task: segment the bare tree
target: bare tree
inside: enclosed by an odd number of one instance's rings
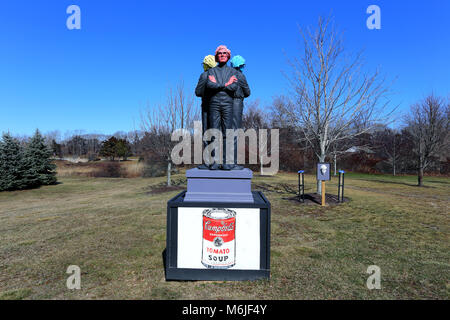
[[[331,18],[325,19],[319,18],[317,29],[313,31],[300,29],[304,48],[301,58],[288,59],[293,74],[288,78],[294,91],[295,102],[290,112],[290,117],[294,123],[303,133],[303,137],[313,149],[319,162],[324,162],[329,156],[333,145],[338,146],[337,142],[354,137],[366,132],[377,123],[387,121],[387,115],[393,111],[386,110],[389,102],[387,98],[388,91],[378,70],[371,74],[364,73],[362,54],[348,55],[344,49],[342,40],[332,25]],[[317,182],[317,191],[321,194],[321,184]]]
[[[242,126],[244,130],[250,129],[254,129],[256,130],[268,127],[267,114],[265,114],[264,110],[260,107],[260,103],[259,99],[257,99],[246,103],[246,107],[242,119]]]
[[[252,129],[256,130],[258,138],[258,148],[253,149],[253,152],[256,151],[255,155],[252,154],[252,148],[249,148],[249,159],[252,155],[257,157],[259,161],[260,169],[260,174],[264,176],[264,164],[267,159],[266,155],[268,154],[269,149],[270,131],[267,131],[269,127],[268,114],[260,107],[260,103],[259,99],[246,103],[246,108],[242,120],[242,126],[244,130]],[[265,129],[266,131],[262,131]]]
[[[389,165],[392,169],[392,175],[396,175],[398,171],[398,165],[402,155],[402,146],[406,146],[406,136],[402,135],[400,131],[395,129],[391,129],[386,127],[384,130],[379,130],[374,133],[374,138],[373,147],[377,149],[386,160]]]
[[[308,143],[304,136],[302,131],[297,127],[298,123],[295,113],[295,105],[289,97],[282,95],[273,97],[272,103],[270,108],[271,124],[272,127],[281,129],[281,142],[280,146],[283,145],[283,159],[296,159],[298,162],[294,164],[294,167],[290,167],[291,170],[306,169],[308,162]],[[296,156],[297,153],[301,153],[301,157]]]
[[[186,95],[184,84],[181,80],[175,88],[169,88],[166,102],[151,109],[147,108],[141,115],[141,127],[144,132],[150,136],[150,143],[144,147],[156,154],[167,163],[167,185],[171,186],[171,179],[172,163],[171,152],[177,141],[171,141],[171,135],[174,130],[179,129],[187,129],[193,127],[193,121],[198,118],[199,112],[194,109],[194,99],[193,95]]]
[[[446,104],[443,98],[431,94],[421,101],[411,106],[411,111],[406,117],[407,128],[413,138],[414,146],[413,152],[417,160],[418,180],[418,186],[423,186],[423,178],[424,170],[432,163],[433,159],[439,159],[440,153],[448,149],[449,116],[450,104]]]

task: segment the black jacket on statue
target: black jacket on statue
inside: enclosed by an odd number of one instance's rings
[[[209,102],[210,104],[219,105],[223,107],[230,106],[228,107],[232,108],[234,93],[237,90],[238,86],[237,82],[225,87],[225,85],[233,75],[237,77],[237,71],[230,67],[226,65],[223,66],[217,66],[208,70],[207,73],[207,77],[206,88],[205,93],[210,97]],[[211,75],[214,76],[216,80],[216,83],[214,83],[207,78]]]
[[[202,98],[201,111],[202,109],[202,135],[208,128],[207,122],[208,120],[209,98],[205,91],[206,87],[206,84],[208,80],[208,75],[207,70],[200,75],[200,77],[197,86],[195,90],[195,95]]]
[[[201,97],[203,101],[205,91],[206,83],[208,79],[207,70],[200,75],[200,77],[197,86],[195,90],[195,94],[197,97]]]
[[[236,76],[238,80],[238,87],[235,92],[235,98],[239,98],[242,99],[246,98],[250,96],[250,89],[245,76],[241,71],[237,71],[236,74]]]
[[[238,87],[235,92],[233,103],[233,128],[238,129],[242,128],[242,121],[243,107],[244,107],[243,103],[243,99],[250,96],[250,89],[245,76],[241,71],[237,71],[236,76],[238,80]]]

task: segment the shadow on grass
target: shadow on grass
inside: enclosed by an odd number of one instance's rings
[[[320,194],[315,193],[311,193],[309,194],[305,194],[304,197],[304,201],[303,203],[298,195],[294,197],[286,198],[282,198],[283,200],[287,200],[297,202],[301,204],[310,205],[321,205],[322,198]],[[350,201],[350,198],[346,197],[344,197],[342,202],[339,201],[337,195],[327,193],[325,196],[325,200],[326,204],[333,205],[338,205]]]
[[[441,184],[450,185],[450,182],[445,181],[433,180],[427,180],[426,182],[432,183],[436,183]]]
[[[164,273],[165,279],[167,279],[166,268],[166,247],[162,252],[162,257],[164,269]]]
[[[413,187],[419,187],[417,183],[396,182],[394,181],[384,180],[366,179],[354,179],[357,180],[371,182],[378,182],[378,183],[403,185]],[[426,186],[424,185],[421,187],[426,188],[435,188],[437,187],[430,186]],[[430,182],[432,181],[428,181],[426,182]]]
[[[56,181],[55,183],[49,184],[45,184],[33,186],[28,186],[23,188],[7,190],[0,190],[0,192],[11,192],[21,191],[36,190],[40,189],[43,187],[55,186],[63,184],[63,182]]]

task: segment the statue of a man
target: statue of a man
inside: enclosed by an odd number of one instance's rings
[[[215,59],[218,65],[212,68],[207,71],[207,80],[205,88],[204,95],[209,101],[207,129],[217,129],[222,132],[224,149],[222,165],[221,166],[215,161],[209,165],[209,169],[214,170],[220,169],[227,170],[233,169],[234,165],[226,163],[226,129],[233,129],[233,101],[235,92],[238,88],[238,84],[237,71],[226,65],[231,56],[230,50],[225,45],[220,45],[215,52]]]
[[[213,55],[206,55],[202,63],[203,68],[204,72],[200,76],[195,92],[196,96],[202,98],[201,110],[202,126],[202,137],[208,128],[209,99],[209,97],[205,94],[205,90],[206,84],[208,80],[208,75],[207,71],[211,68],[215,67],[217,64]],[[205,165],[206,164],[202,164],[197,168],[202,169],[209,169],[209,166]],[[207,144],[204,140],[203,147],[207,147]]]
[[[244,104],[243,100],[250,96],[250,89],[247,82],[245,75],[243,74],[243,70],[245,67],[245,60],[241,55],[237,55],[232,58],[230,62],[232,67],[237,71],[236,76],[238,79],[238,87],[235,92],[233,106],[233,129],[242,129],[242,119]],[[237,164],[237,136],[234,139],[234,165],[233,169],[236,170],[243,169],[243,167]]]

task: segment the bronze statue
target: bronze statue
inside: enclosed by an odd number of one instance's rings
[[[198,169],[223,170],[243,169],[243,167],[237,165],[237,144],[235,139],[234,144],[234,150],[233,163],[226,163],[226,157],[227,153],[226,146],[226,129],[239,129],[242,121],[242,110],[240,102],[242,102],[243,98],[248,97],[250,93],[245,77],[241,72],[228,66],[227,63],[232,55],[230,51],[226,46],[222,45],[216,49],[215,56],[215,60],[218,65],[205,71],[201,76],[196,89],[196,95],[202,98],[202,114],[203,128],[212,129],[217,129],[222,132],[224,149],[222,165],[216,162],[217,158],[211,165],[201,165]],[[245,94],[240,86],[245,86]],[[203,123],[207,117],[207,125]],[[207,110],[205,117],[203,110]]]

